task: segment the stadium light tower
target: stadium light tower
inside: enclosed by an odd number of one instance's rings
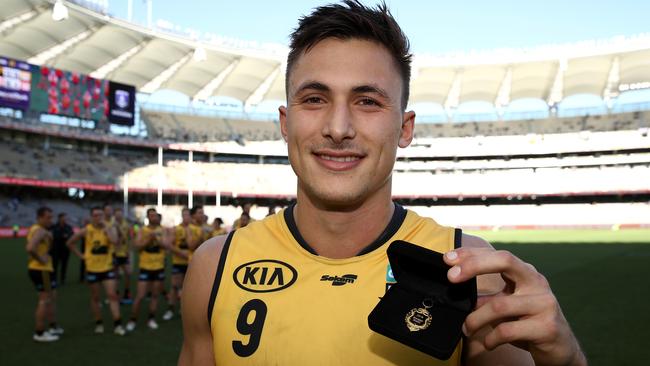
[[[54,5],[52,11],[52,19],[55,21],[61,21],[67,19],[69,15],[68,9],[62,0],[57,0]]]

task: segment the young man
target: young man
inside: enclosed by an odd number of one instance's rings
[[[55,318],[56,307],[55,303],[56,299],[56,291],[57,283],[54,274],[52,259],[49,254],[52,243],[52,236],[48,229],[52,223],[52,210],[47,207],[41,207],[36,212],[36,223],[30,227],[27,237],[26,248],[28,255],[28,274],[38,293],[38,300],[35,313],[35,331],[33,337],[33,341],[44,342],[50,342],[59,340],[59,335],[63,334],[63,329],[57,326]],[[48,319],[50,322],[50,329],[46,331],[45,326]]]
[[[67,222],[67,215],[64,213],[59,213],[58,216],[57,223],[50,228],[53,239],[52,256],[54,271],[54,278],[60,277],[60,284],[63,286],[65,282],[67,273],[67,267],[70,251],[66,244],[67,240],[74,234],[72,227]]]
[[[466,235],[394,204],[391,200],[391,175],[398,147],[407,148],[413,137],[415,113],[407,111],[410,63],[407,39],[384,5],[374,10],[351,0],[339,5],[323,6],[302,19],[292,37],[286,71],[287,107],[280,107],[281,132],[288,145],[289,160],[298,178],[297,203],[277,214],[221,237],[211,239],[197,250],[187,274],[182,300],[184,339],[179,365],[327,364],[346,365],[460,365],[495,365],[586,365],[586,360],[544,277],[532,267],[506,251],[495,251],[482,239]],[[450,360],[438,360],[369,330],[366,318],[385,292],[389,271],[386,249],[393,240],[404,240],[445,254],[445,261],[452,266],[446,275],[454,284],[477,276],[479,294],[483,295],[476,309],[467,317],[463,328],[468,337],[458,345]],[[355,274],[355,282],[340,287],[319,279],[324,275]]]
[[[114,227],[108,226],[104,218],[104,210],[99,207],[93,207],[90,211],[91,218],[90,223],[74,234],[66,243],[72,252],[76,255],[85,263],[86,273],[86,282],[88,283],[91,295],[90,300],[90,305],[95,321],[95,334],[104,334],[104,328],[100,302],[100,292],[102,287],[108,300],[113,322],[113,333],[122,336],[126,333],[121,321],[118,296],[116,291],[117,283],[113,265],[113,253],[117,244],[119,246],[118,235]],[[75,244],[84,237],[84,253],[78,250]]]
[[[133,331],[136,326],[141,303],[147,294],[151,292],[151,298],[149,304],[149,312],[147,326],[151,329],[158,329],[158,325],[155,319],[159,297],[163,291],[163,284],[165,276],[164,272],[166,251],[170,246],[164,236],[164,230],[160,224],[161,217],[154,208],[149,208],[147,212],[148,225],[144,226],[139,232],[134,244],[135,249],[139,251],[139,272],[136,296],[133,304],[131,317],[127,325],[127,331]]]
[[[130,261],[130,243],[131,235],[130,224],[124,217],[123,210],[120,208],[116,208],[114,212],[114,225],[118,231],[120,244],[116,249],[114,256],[114,263],[116,274],[123,278],[124,288],[120,302],[123,304],[131,304],[132,302],[130,291],[130,279],[132,271]]]
[[[192,254],[204,241],[208,239],[204,232],[203,227],[205,217],[203,207],[201,206],[195,206],[190,209],[191,223],[189,224],[189,228],[193,236],[196,240],[195,244],[190,246],[190,259]]]
[[[189,208],[182,208],[182,222],[174,228],[172,235],[174,239],[174,244],[171,249],[172,253],[172,269],[171,288],[168,294],[168,300],[169,308],[163,316],[163,320],[169,320],[173,318],[176,310],[176,304],[179,301],[185,274],[187,270],[190,251],[190,247],[195,248],[198,244],[199,237],[195,238],[190,227],[191,217]]]

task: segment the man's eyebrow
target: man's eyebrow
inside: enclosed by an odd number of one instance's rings
[[[382,97],[388,99],[390,99],[387,92],[381,88],[378,87],[373,85],[361,85],[356,87],[355,86],[352,90],[356,93],[374,93],[378,94]]]
[[[309,89],[324,92],[329,92],[330,88],[326,85],[316,81],[307,81],[299,86],[296,90],[294,94],[297,94],[304,91],[305,90]]]

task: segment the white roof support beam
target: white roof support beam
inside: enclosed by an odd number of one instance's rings
[[[3,33],[20,24],[32,18],[38,14],[37,10],[33,10],[22,14],[8,19],[0,23],[0,33]]]
[[[112,72],[119,67],[130,58],[139,52],[143,48],[145,43],[142,43],[133,47],[100,67],[96,70],[89,74],[91,75],[89,76],[100,79],[103,79]]]
[[[59,43],[52,47],[28,59],[27,62],[33,64],[37,65],[41,65],[46,64],[50,62],[56,57],[71,47],[87,38],[95,32],[95,29],[89,29],[61,43]]]
[[[193,96],[192,100],[196,101],[200,100],[203,101],[207,100],[222,83],[229,74],[233,71],[240,60],[240,58],[236,58],[213,79],[209,82],[200,90]]]
[[[276,77],[278,76],[282,69],[282,65],[280,65],[273,71],[269,75],[251,95],[247,99],[244,104],[244,108],[247,112],[250,107],[255,106],[262,100],[268,91]]]
[[[612,107],[613,100],[612,99],[617,97],[620,94],[618,89],[620,82],[620,63],[619,56],[615,56],[612,62],[612,64],[609,72],[606,86],[603,92],[603,99],[608,106],[608,109]]]
[[[453,114],[454,110],[458,107],[460,101],[460,97],[462,84],[462,71],[458,71],[455,76],[450,88],[446,99],[444,103],[444,108],[446,111],[449,120]]]
[[[141,88],[139,92],[152,94],[156,91],[168,80],[184,65],[192,59],[193,54],[193,50],[190,52],[156,76]]]
[[[547,100],[547,104],[552,108],[562,101],[563,97],[563,91],[564,87],[563,83],[564,79],[564,73],[567,69],[568,63],[566,59],[559,60],[559,65]]]
[[[512,67],[508,67],[503,79],[495,100],[495,106],[498,114],[501,116],[503,115],[503,109],[509,105],[511,96],[512,80]]]

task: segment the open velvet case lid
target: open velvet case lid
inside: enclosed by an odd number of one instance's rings
[[[369,326],[371,330],[439,359],[450,359],[462,335],[461,327],[466,317],[476,306],[476,278],[457,284],[453,284],[447,280],[447,272],[450,267],[444,262],[442,254],[404,241],[394,241],[386,250],[396,284],[392,285],[368,317]]]

